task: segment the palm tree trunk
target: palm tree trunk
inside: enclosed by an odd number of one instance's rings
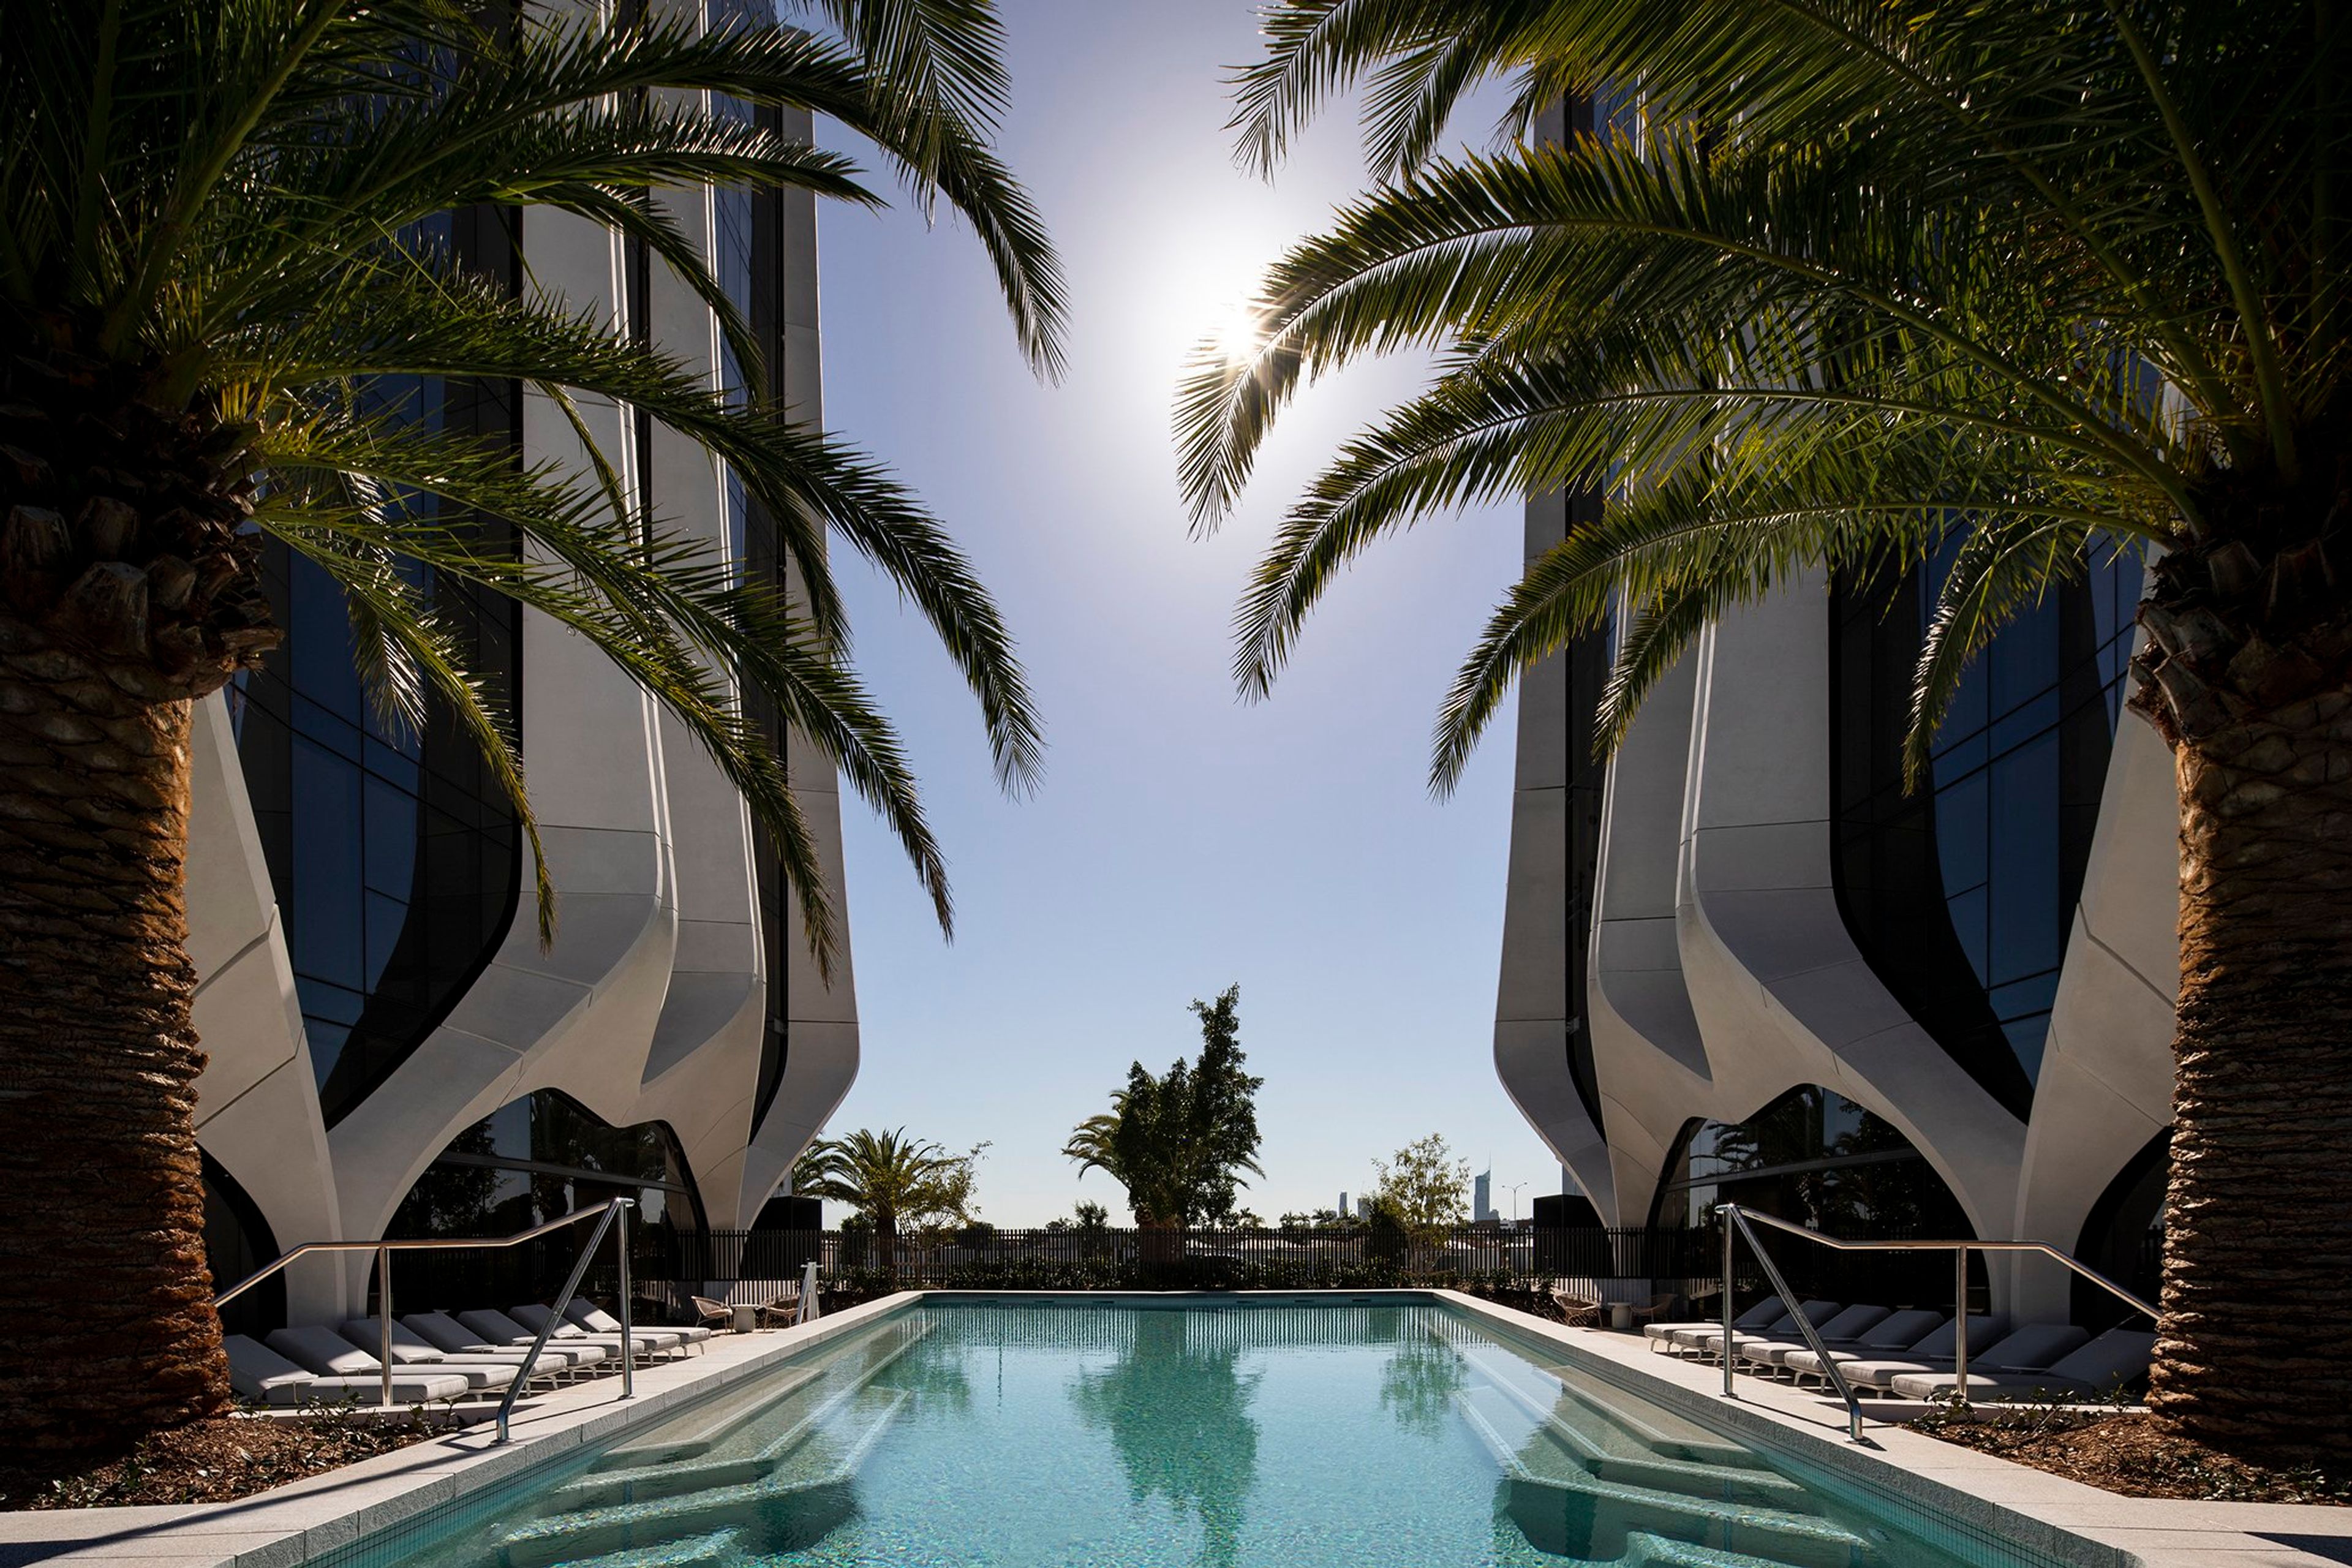
[[[137,693],[138,674],[69,652],[16,617],[0,611],[0,1177],[9,1192],[9,1220],[0,1230],[0,1314],[10,1352],[0,1360],[0,1447],[27,1449],[102,1446],[226,1408],[229,1386],[203,1242],[204,1194],[194,1126],[194,1080],[205,1062],[190,1023],[194,975],[187,954],[183,870],[188,825],[191,704]]]
[[[2175,1109],[2161,1319],[2149,1403],[2180,1431],[2237,1452],[2294,1460],[2352,1462],[2352,694],[2327,692],[2250,715],[2233,702],[2232,721],[2173,731],[2181,807],[2181,962]]]

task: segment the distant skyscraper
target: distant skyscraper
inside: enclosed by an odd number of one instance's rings
[[[1490,1203],[1491,1183],[1491,1170],[1477,1174],[1474,1181],[1473,1209],[1473,1221],[1481,1224],[1496,1220],[1497,1216]]]
[[[1338,1205],[1334,1213],[1343,1218],[1349,1213],[1349,1194],[1343,1189],[1339,1194]]]
[[[1359,1195],[1356,1199],[1356,1214],[1358,1218],[1368,1221],[1371,1215],[1372,1204],[1370,1196]]]

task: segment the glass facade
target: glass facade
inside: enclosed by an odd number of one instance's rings
[[[2102,553],[2077,580],[2058,586],[2009,626],[1969,670],[1934,744],[1929,785],[1906,794],[1900,763],[1914,670],[1940,570],[1913,571],[1877,584],[1841,582],[1832,595],[1832,753],[1834,882],[1847,929],[1884,984],[1973,1078],[2021,1121],[2029,1112],[2066,942],[2088,857],[2121,700],[2139,586],[2137,558]]]
[[[502,942],[518,900],[520,842],[514,816],[472,743],[436,702],[422,734],[394,734],[375,713],[356,671],[348,613],[341,592],[320,569],[273,544],[264,557],[271,600],[287,640],[264,668],[241,677],[229,694],[243,771],[282,921],[327,1124],[332,1126],[380,1085],[443,1017]],[[517,390],[404,379],[371,388],[369,395],[404,417],[511,445],[519,441]],[[446,621],[473,641],[473,667],[509,711],[519,713],[519,626],[516,607],[504,600],[445,584],[433,596]],[[450,247],[462,263],[510,277],[512,249],[495,213],[466,213],[429,225],[421,243]]]
[[[1850,1099],[1820,1086],[1802,1086],[1775,1100],[1742,1122],[1690,1120],[1669,1153],[1650,1221],[1654,1226],[1707,1226],[1715,1204],[1731,1202],[1835,1235],[1857,1237],[1927,1237],[1947,1238],[1974,1236],[1964,1212],[1941,1178],[1898,1130]]]
[[[677,1141],[667,1124],[656,1121],[614,1128],[561,1092],[544,1089],[515,1100],[459,1133],[416,1181],[393,1217],[387,1235],[397,1237],[501,1236],[526,1229],[575,1209],[619,1196],[637,1200],[636,1224],[701,1229],[699,1200]]]
[[[245,1279],[278,1256],[280,1249],[261,1209],[217,1162],[200,1151],[204,1201],[204,1243],[215,1293]],[[287,1288],[282,1272],[257,1285],[224,1307],[220,1313],[223,1331],[259,1338],[287,1323]]]

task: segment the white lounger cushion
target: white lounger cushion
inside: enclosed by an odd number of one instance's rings
[[[1780,1320],[1784,1314],[1782,1300],[1776,1295],[1766,1298],[1735,1318],[1733,1325],[1735,1331],[1761,1329]],[[1689,1321],[1648,1324],[1644,1326],[1644,1336],[1654,1339],[1671,1339],[1676,1331],[1713,1327],[1720,1334],[1722,1325],[1719,1319],[1710,1322],[1704,1321]]]
[[[1867,1305],[1850,1306],[1827,1321],[1816,1325],[1819,1335],[1831,1348],[1852,1342],[1854,1337],[1889,1315],[1889,1309]],[[1776,1358],[1794,1348],[1807,1348],[1801,1332],[1793,1331],[1785,1336],[1775,1335],[1738,1336],[1734,1341],[1737,1357],[1761,1365],[1777,1364]]]
[[[493,1309],[478,1309],[461,1311],[456,1314],[457,1321],[489,1343],[515,1347],[528,1347],[536,1337],[534,1331]]]
[[[1718,1349],[1723,1338],[1720,1324],[1705,1328],[1679,1331],[1672,1337],[1676,1344],[1712,1352]],[[1802,1337],[1797,1326],[1795,1314],[1784,1314],[1780,1321],[1768,1329],[1750,1334],[1736,1334],[1735,1340],[1759,1342]],[[1843,1310],[1840,1303],[1812,1300],[1802,1304],[1797,1311],[1817,1327]]]
[[[576,1298],[567,1306],[565,1317],[576,1326],[592,1332],[618,1334],[622,1328],[621,1321],[589,1302]],[[713,1331],[708,1327],[696,1326],[687,1327],[671,1324],[660,1326],[658,1332],[678,1336],[682,1343],[698,1343],[712,1337]],[[647,1331],[643,1325],[631,1324],[632,1335]]]
[[[1893,1314],[1857,1335],[1843,1337],[1831,1334],[1826,1324],[1822,1334],[1828,1351],[1852,1357],[1903,1351],[1944,1322],[1942,1315],[1931,1310],[1909,1310]],[[1784,1366],[1800,1352],[1807,1355],[1809,1369],[1812,1358],[1810,1345],[1800,1338],[1741,1344],[1742,1357],[1759,1364]]]
[[[1879,1356],[1832,1352],[1832,1358],[1842,1368],[1863,1363],[1891,1365],[1901,1371],[1931,1371],[1952,1364],[1956,1324],[1947,1320],[1906,1348]],[[1971,1315],[1967,1323],[1972,1353],[1994,1342],[2008,1331],[2006,1314]],[[1809,1350],[1790,1352],[1780,1363],[1798,1372],[1820,1375],[1822,1370],[1816,1356]]]
[[[635,1345],[640,1345],[647,1352],[667,1351],[679,1347],[681,1337],[669,1330],[633,1330],[630,1338]],[[551,1338],[570,1341],[577,1340],[618,1346],[621,1337],[616,1331],[611,1333],[591,1332],[567,1321],[558,1321]],[[514,1308],[509,1315],[535,1333],[553,1318],[552,1312],[544,1304],[526,1303]]]
[[[373,1353],[360,1349],[332,1329],[314,1325],[274,1330],[268,1338],[269,1347],[317,1373],[359,1379],[380,1376],[382,1365]],[[503,1388],[514,1381],[515,1368],[443,1361],[423,1370],[425,1375],[455,1377],[473,1388]]]
[[[527,1352],[488,1350],[468,1353],[447,1353],[424,1341],[404,1325],[395,1321],[392,1326],[392,1359],[396,1366],[413,1366],[466,1376],[472,1386],[505,1388],[519,1373]],[[341,1337],[373,1355],[380,1342],[380,1325],[376,1320],[350,1320],[340,1326]],[[544,1359],[534,1375],[551,1375],[568,1371],[567,1363]]]
[[[2155,1338],[2152,1332],[2118,1329],[2108,1331],[2071,1352],[2042,1372],[1995,1370],[1982,1375],[1971,1370],[1967,1389],[1970,1398],[2031,1397],[2039,1394],[2096,1397],[2146,1375]],[[1925,1399],[1949,1394],[1957,1385],[1953,1373],[1902,1373],[1892,1380],[1892,1391],[1903,1397]]]
[[[274,1405],[291,1405],[309,1398],[335,1398],[355,1395],[372,1404],[382,1395],[381,1377],[321,1376],[299,1366],[271,1350],[242,1335],[224,1335],[224,1345],[230,1363],[233,1386],[240,1395]],[[453,1375],[395,1373],[392,1394],[395,1404],[421,1404],[459,1398],[469,1391],[466,1378]]]
[[[446,1353],[514,1357],[519,1361],[527,1352],[528,1339],[522,1346],[488,1343],[481,1335],[467,1330],[443,1312],[408,1314],[402,1322],[426,1342]],[[573,1367],[595,1364],[606,1359],[606,1352],[599,1346],[575,1342],[561,1346],[550,1344],[542,1353],[542,1359],[561,1358]]]
[[[1979,1349],[1971,1342],[1970,1371],[1981,1367],[1989,1376],[2019,1372],[2036,1372],[2088,1340],[2086,1331],[2069,1324],[2031,1324],[2019,1328],[2005,1338]],[[1892,1392],[1896,1376],[1952,1372],[1955,1358],[1948,1355],[1924,1365],[1921,1361],[1858,1362],[1841,1365],[1849,1381]]]

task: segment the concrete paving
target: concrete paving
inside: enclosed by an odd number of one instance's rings
[[[1737,1400],[1724,1398],[1721,1369],[1653,1352],[1644,1337],[1601,1330],[1568,1328],[1452,1292],[1437,1292],[1465,1310],[1559,1346],[1561,1363],[1882,1496],[1926,1504],[1970,1532],[2027,1546],[2086,1568],[2325,1568],[2352,1564],[2352,1508],[2125,1498],[2058,1476],[1884,1424],[1865,1400],[1865,1446],[1849,1443],[1843,1403],[1750,1375],[1738,1376]],[[1906,1420],[1922,1407],[1889,1400],[1884,1419]]]

